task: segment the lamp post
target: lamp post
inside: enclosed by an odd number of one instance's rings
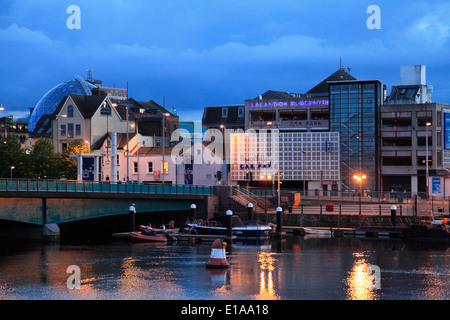
[[[165,173],[166,175],[165,168],[165,140],[166,122],[166,117],[170,116],[170,113],[164,113],[163,116],[163,143],[162,162],[162,184],[166,183],[165,182]]]
[[[431,127],[431,122],[426,122],[426,196],[427,202],[429,199],[429,176],[428,151],[428,129],[430,125]]]
[[[13,166],[10,167],[11,171],[10,177],[12,180],[13,174],[13,170],[16,168]]]
[[[354,175],[353,178],[359,182],[359,214],[361,214],[361,202],[362,184],[362,180],[366,179],[367,178],[366,175],[362,174],[358,175]]]
[[[224,157],[223,157],[225,165],[225,170],[224,170],[226,175],[225,178],[225,185],[228,185],[228,176],[227,159],[227,154],[226,149],[227,145],[226,140],[227,142],[226,127],[225,125],[220,125],[220,129],[221,127],[223,129],[224,141]]]
[[[302,150],[301,153],[302,151],[302,175],[303,185],[303,189],[304,195],[302,196],[306,196],[305,183],[305,156],[306,152]]]
[[[264,188],[265,200],[265,214],[267,214],[267,189],[266,191],[267,187],[267,181],[272,179],[272,177],[271,175],[263,176],[265,175],[260,175],[260,179],[264,181],[264,185],[265,189]]]

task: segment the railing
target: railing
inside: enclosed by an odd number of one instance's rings
[[[0,179],[0,191],[31,192],[35,191],[42,192],[92,192],[115,193],[133,193],[156,194],[209,195],[214,195],[214,186],[208,186],[182,185],[148,184],[100,182],[63,180],[20,179]]]
[[[249,191],[244,188],[242,188],[234,187],[232,193],[233,196],[241,197],[247,200],[247,204],[251,203],[262,208],[266,207],[265,206],[265,200],[248,192]]]
[[[339,201],[351,201],[349,202],[359,201],[360,197],[359,191],[343,191],[321,190],[312,190],[286,189],[284,188],[280,190],[280,194],[287,193],[300,193],[302,200],[316,200]],[[415,200],[415,195],[410,192],[389,192],[361,191],[361,201],[365,203],[413,203]],[[249,194],[258,197],[265,197],[263,196],[272,197],[277,196],[277,190],[274,188],[259,188],[251,187],[244,190]],[[424,202],[426,197],[426,193],[417,193],[417,198],[418,202]]]

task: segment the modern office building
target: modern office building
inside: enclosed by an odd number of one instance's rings
[[[431,195],[438,199],[447,198],[450,194],[450,181],[448,177],[450,172],[450,105],[432,102],[432,86],[426,84],[425,66],[420,65],[402,66],[400,70],[400,85],[392,87],[392,91],[381,109],[381,146],[382,168],[381,173],[383,190],[405,191],[422,196]]]
[[[324,191],[331,190],[337,191],[340,179],[339,160],[339,134],[335,132],[287,132],[276,130],[268,132],[262,131],[256,132],[234,133],[230,135],[231,162],[230,167],[230,180],[243,185],[264,186],[277,184],[280,173],[280,180],[283,184],[283,188],[294,188],[306,190]]]
[[[270,175],[273,184],[278,181],[278,171],[284,188],[292,188],[317,191],[340,190],[340,141],[339,132],[333,132],[330,128],[329,83],[335,81],[355,80],[355,78],[341,68],[315,86],[305,94],[270,90],[253,99],[245,100],[245,134],[238,134],[230,136],[231,154],[230,178],[231,182],[243,185],[265,186],[267,182],[266,177]],[[252,178],[250,183],[248,178],[250,173]]]
[[[379,80],[348,80],[344,81],[329,81],[330,103],[330,131],[340,133],[340,152],[341,190],[364,190],[381,191],[380,175],[381,165],[380,149],[381,145],[379,137],[380,131],[380,108],[384,99],[383,86]],[[364,177],[363,181],[354,178],[356,177]]]

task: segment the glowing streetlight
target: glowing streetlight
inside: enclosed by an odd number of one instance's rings
[[[364,174],[356,175],[356,173],[353,177],[355,180],[359,182],[359,214],[361,214],[361,201],[362,185],[362,181],[366,179],[368,177]]]

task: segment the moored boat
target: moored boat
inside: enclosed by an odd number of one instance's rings
[[[148,226],[141,225],[139,228],[142,231],[131,232],[130,235],[131,239],[136,242],[153,242],[166,243],[170,243],[176,240],[176,239],[169,230],[163,229],[154,229]]]
[[[236,236],[237,239],[269,239],[273,228],[268,224],[251,222],[247,224],[243,223],[239,216],[233,214],[232,219],[232,235]],[[190,230],[187,232],[203,235],[227,235],[227,215],[217,216],[207,220],[197,219],[193,221],[186,221],[186,227]]]
[[[408,226],[406,230],[408,239],[418,241],[439,241],[446,242],[450,241],[450,226],[448,225],[449,213],[436,212],[438,213],[429,212],[429,215],[421,218],[421,224]]]

